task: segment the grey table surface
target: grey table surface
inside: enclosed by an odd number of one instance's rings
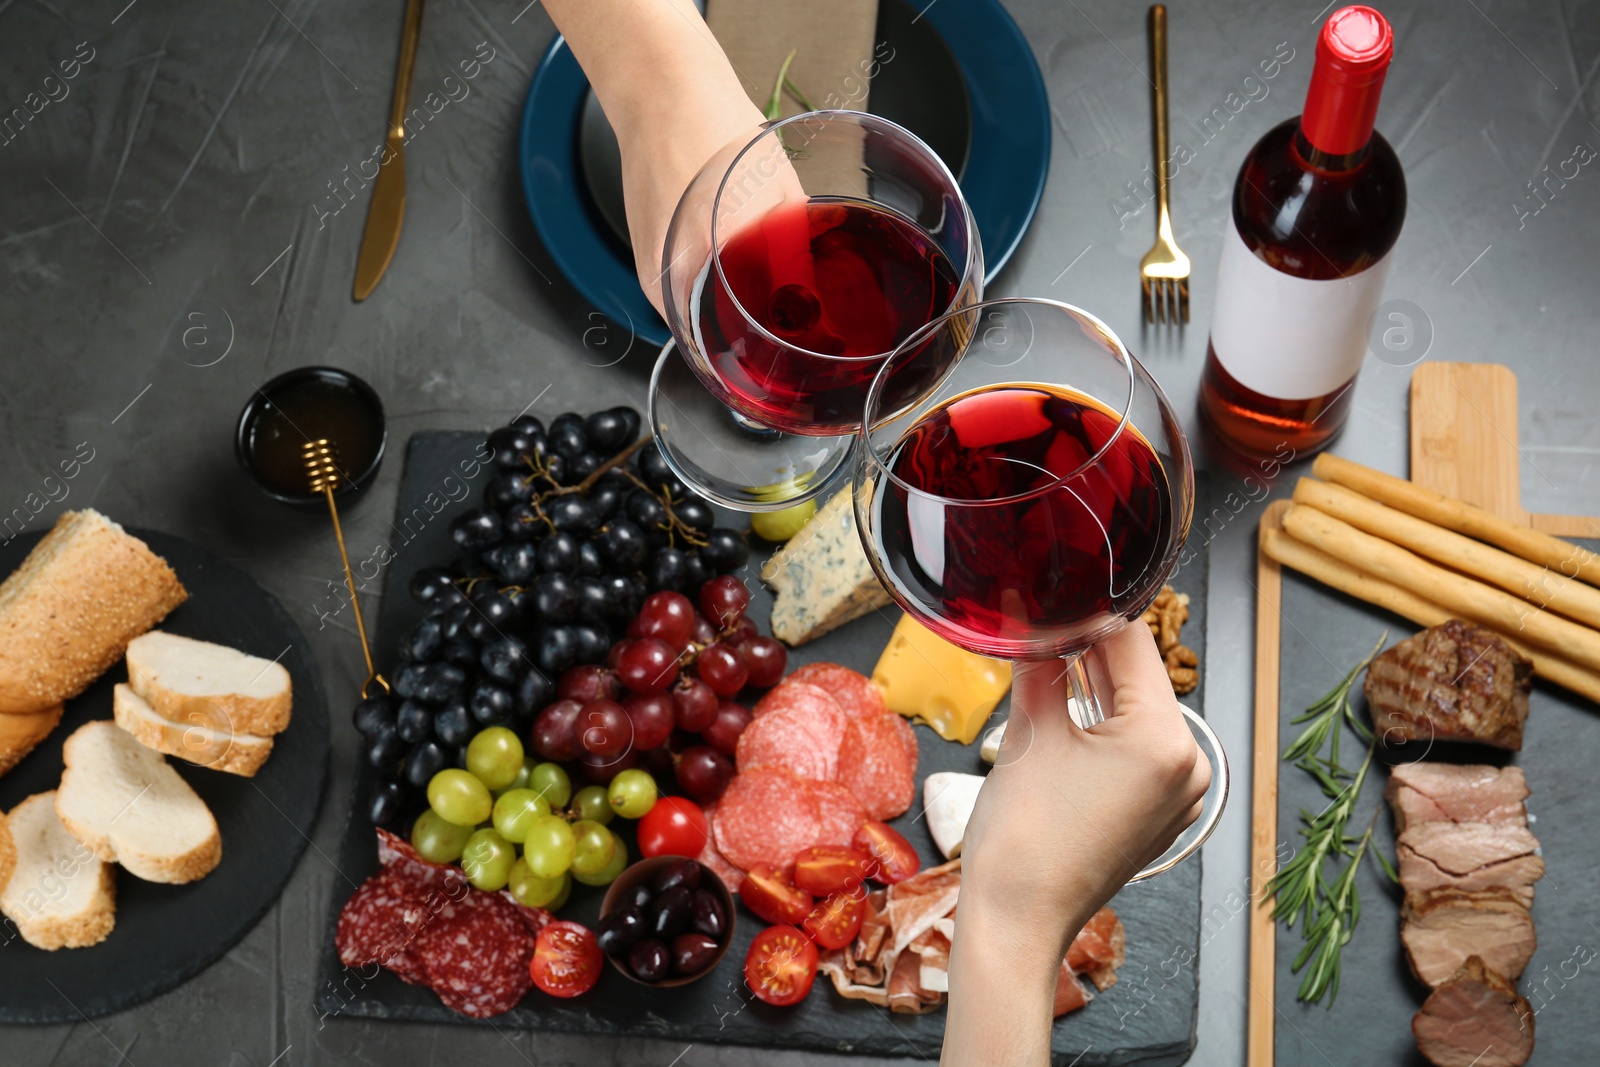
[[[277,908],[232,952],[187,985],[131,1012],[73,1025],[0,1029],[0,1063],[42,1064],[581,1063],[824,1063],[803,1054],[321,1019],[313,1006],[313,979],[330,897],[351,889],[331,863],[347,812],[356,738],[342,715],[359,683],[356,637],[336,591],[339,572],[325,517],[272,506],[241,480],[230,453],[231,424],[253,385],[297,364],[332,362],[367,376],[387,401],[395,450],[372,492],[345,516],[356,546],[385,537],[404,437],[418,428],[489,428],[535,402],[545,411],[642,402],[651,353],[602,321],[558,275],[527,220],[515,160],[516,127],[529,79],[553,28],[536,0],[436,0],[426,14],[414,92],[437,90],[463,59],[493,55],[406,148],[409,206],[399,254],[372,299],[354,306],[349,295],[366,196],[343,208],[332,188],[379,144],[388,107],[402,4],[305,0],[0,0],[0,109],[30,108],[0,142],[0,516],[22,507],[39,529],[65,508],[92,505],[121,520],[191,537],[244,566],[284,601],[314,640],[334,704],[335,775],[308,851]],[[1600,498],[1600,332],[1594,250],[1600,243],[1599,109],[1600,5],[1577,0],[1386,2],[1399,42],[1378,122],[1406,165],[1412,200],[1386,296],[1416,329],[1369,354],[1340,452],[1383,469],[1405,471],[1408,366],[1421,358],[1505,362],[1520,375],[1523,503],[1536,512],[1592,512]],[[1192,324],[1179,334],[1145,330],[1139,325],[1136,262],[1151,240],[1154,214],[1138,192],[1150,160],[1143,5],[1105,0],[1009,0],[1044,69],[1055,122],[1052,168],[1037,222],[992,292],[1068,298],[1101,314],[1154,370],[1197,432],[1194,402],[1230,188],[1243,151],[1302,102],[1323,0],[1191,2],[1171,11],[1174,136],[1193,150],[1172,185],[1178,235],[1196,263]],[[1225,526],[1214,543],[1205,706],[1233,756],[1239,792],[1205,853],[1201,1015],[1195,1065],[1244,1061],[1251,660],[1255,502]],[[1283,41],[1295,54],[1271,82],[1245,80]],[[70,482],[51,476],[72,455],[93,455]]]

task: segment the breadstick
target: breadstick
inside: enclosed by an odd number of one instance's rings
[[[1437,626],[1452,617],[1444,608],[1394,584],[1366,573],[1295,539],[1283,531],[1274,529],[1266,532],[1261,548],[1269,557],[1332,588],[1395,613],[1426,627]],[[1600,676],[1557,657],[1500,634],[1517,651],[1532,660],[1537,675],[1600,704]]]
[[[1378,501],[1461,534],[1492,543],[1524,559],[1594,585],[1600,585],[1600,555],[1566,541],[1513,522],[1472,505],[1328,453],[1317,456],[1312,469],[1317,477],[1348,487]]]
[[[1459,616],[1542,647],[1589,668],[1600,670],[1600,633],[1541,610],[1505,592],[1429,562],[1403,548],[1359,530],[1342,521],[1303,504],[1294,504],[1283,518],[1284,528],[1294,537],[1374,575],[1407,588]]]
[[[1463,573],[1473,575],[1533,603],[1589,625],[1600,627],[1600,590],[1503,551],[1372,500],[1348,488],[1302,477],[1294,490],[1294,500],[1313,507],[1370,534],[1392,542]]]

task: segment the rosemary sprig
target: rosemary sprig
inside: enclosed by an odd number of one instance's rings
[[[786,88],[793,88],[788,76],[788,72],[797,54],[797,49],[790,52],[781,65],[770,96],[764,111],[765,118],[770,121],[775,121],[781,117],[782,109],[782,97]],[[795,98],[800,99],[797,92]]]
[[[1330,1009],[1339,988],[1341,950],[1351,939],[1360,918],[1360,899],[1354,876],[1363,857],[1370,852],[1390,879],[1399,879],[1381,850],[1370,848],[1377,811],[1359,839],[1347,833],[1348,823],[1371,767],[1377,740],[1354,708],[1350,695],[1356,679],[1388,640],[1386,631],[1365,659],[1344,676],[1336,686],[1291,722],[1308,724],[1282,755],[1314,778],[1331,802],[1318,814],[1302,809],[1300,832],[1307,844],[1278,870],[1265,889],[1273,904],[1273,915],[1290,928],[1302,921],[1304,944],[1291,965],[1297,975],[1310,962],[1297,993],[1298,1000],[1314,1003],[1328,995]],[[1363,761],[1353,773],[1340,760],[1340,738],[1347,727],[1368,745]],[[1327,865],[1331,861],[1337,866],[1341,858],[1349,861],[1328,881]]]
[[[785,92],[795,100],[807,112],[817,110],[805,94],[787,74],[799,50],[791,50],[781,65],[772,90],[764,110],[764,117],[769,121],[776,121],[782,117],[782,98]]]

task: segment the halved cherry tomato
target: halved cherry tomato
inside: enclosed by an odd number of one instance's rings
[[[796,856],[794,867],[794,881],[797,886],[817,896],[846,892],[860,894],[863,882],[875,865],[871,856],[860,848],[821,844],[804,849]]]
[[[554,921],[545,926],[537,936],[535,950],[530,966],[530,977],[538,989],[552,996],[567,998],[579,996],[592,988],[599,978],[602,966],[602,954],[594,933],[580,924],[568,921]]]
[[[637,823],[637,838],[641,855],[648,858],[667,855],[695,858],[703,851],[709,838],[708,822],[703,811],[692,801],[682,797],[661,797]]]
[[[785,1006],[797,1003],[808,995],[817,973],[818,957],[817,947],[802,931],[790,925],[775,925],[759,933],[750,946],[745,963],[745,978],[748,986],[757,997],[771,1005]]]
[[[776,924],[799,924],[810,912],[814,903],[811,894],[795,886],[787,873],[765,863],[757,863],[747,873],[739,891],[740,898],[748,909],[765,921]]]
[[[878,869],[871,874],[875,880],[892,885],[912,876],[920,870],[920,860],[915,850],[905,837],[881,821],[870,820],[863,823],[854,838],[853,845],[869,854],[876,863]]]
[[[865,897],[859,892],[846,892],[830,895],[818,905],[803,922],[802,928],[820,948],[832,950],[844,947],[854,940],[862,926],[866,908]]]

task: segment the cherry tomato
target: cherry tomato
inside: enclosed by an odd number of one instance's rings
[[[898,832],[881,821],[868,820],[862,824],[853,841],[853,845],[869,854],[877,865],[871,876],[876,880],[891,885],[902,881],[917,873],[920,868],[920,860],[913,846]]]
[[[565,998],[576,997],[591,989],[599,978],[602,966],[602,954],[594,933],[580,924],[568,921],[555,921],[545,926],[537,936],[534,955],[530,965],[530,975],[533,982],[541,991],[553,996]]]
[[[796,886],[820,897],[837,893],[848,892],[860,895],[863,881],[870,875],[875,864],[871,855],[860,848],[828,845],[805,848],[796,855],[793,880]]]
[[[764,863],[757,863],[746,875],[739,892],[740,898],[748,909],[766,922],[777,924],[797,924],[810,914],[813,904],[812,895],[795,886],[787,873]]]
[[[647,858],[668,855],[696,858],[705,849],[709,835],[708,822],[703,811],[691,800],[681,797],[661,797],[637,823],[637,834],[640,853]]]
[[[784,1006],[796,1004],[808,995],[817,973],[818,954],[816,945],[800,930],[790,925],[775,925],[757,934],[745,958],[745,981],[755,995],[769,1004]]]
[[[803,922],[802,928],[821,949],[841,949],[854,940],[861,928],[865,914],[866,905],[864,896],[858,891],[832,894],[820,903]]]

